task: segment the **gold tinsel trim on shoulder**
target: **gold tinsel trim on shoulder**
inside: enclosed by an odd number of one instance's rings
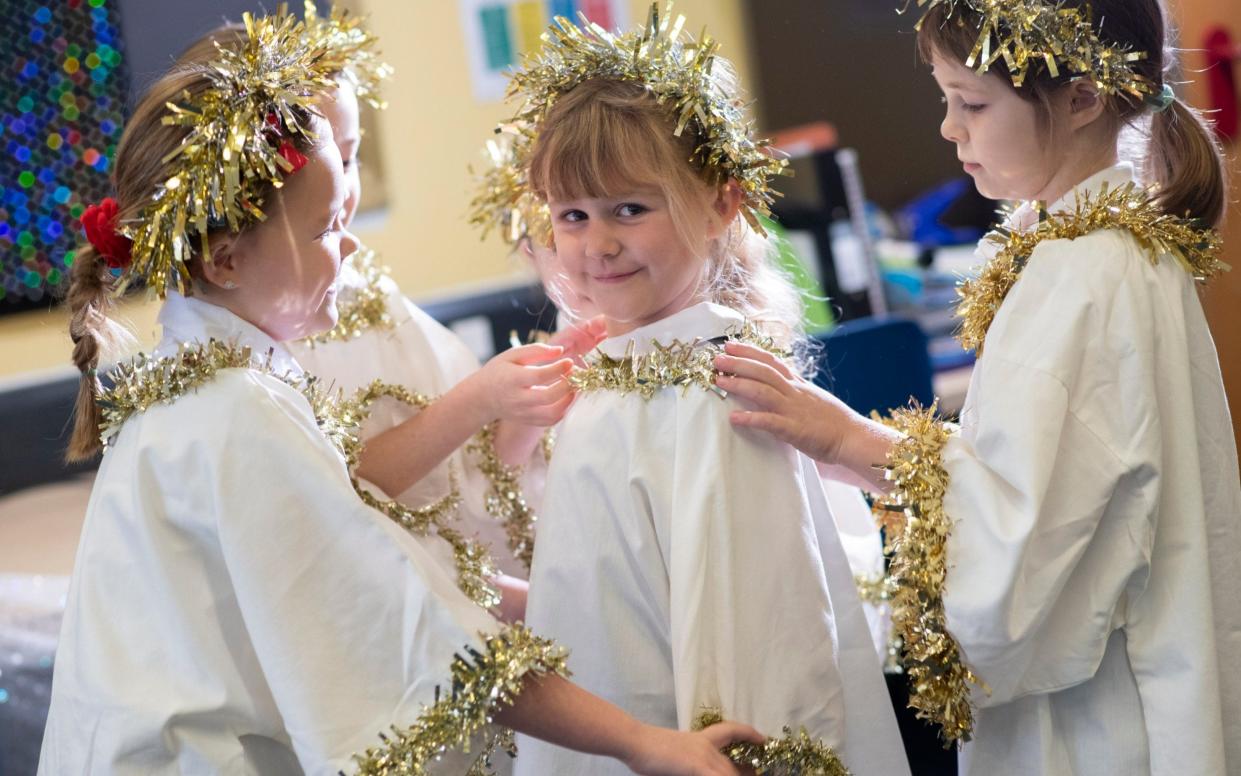
[[[942,451],[952,433],[947,425],[935,418],[936,407],[927,409],[913,408],[897,410],[886,423],[905,436],[890,450],[886,478],[893,484],[891,493],[877,502],[893,557],[889,569],[893,626],[903,645],[905,671],[910,677],[910,704],[920,718],[939,724],[944,741],[958,744],[970,739],[975,724],[970,685],[986,687],[964,662],[960,647],[947,628],[943,597],[948,565],[946,545],[953,523],[942,507],[949,477],[941,462]]]
[[[1002,227],[985,238],[999,247],[999,252],[983,267],[977,279],[963,281],[958,288],[959,301],[954,315],[962,321],[958,336],[963,347],[981,355],[986,335],[1004,300],[1016,283],[1035,249],[1044,241],[1080,238],[1100,230],[1115,229],[1126,231],[1137,240],[1153,264],[1169,254],[1198,281],[1204,282],[1228,268],[1219,258],[1222,243],[1218,231],[1200,228],[1188,219],[1168,216],[1161,209],[1155,191],[1143,189],[1133,182],[1114,188],[1103,186],[1097,194],[1078,194],[1072,210],[1051,214],[1039,205],[1039,224],[1029,231],[1017,231]]]
[[[495,448],[496,424],[490,423],[482,428],[466,448],[466,452],[474,456],[479,470],[488,479],[489,487],[485,495],[485,508],[490,515],[504,525],[508,538],[508,546],[514,557],[530,570],[533,556],[535,525],[537,517],[526,501],[520,481],[523,470],[520,466],[508,467],[501,460]]]
[[[611,391],[626,394],[635,393],[648,401],[660,390],[670,387],[682,388],[685,394],[694,386],[723,397],[727,394],[715,384],[716,372],[713,360],[724,351],[722,345],[716,342],[698,339],[688,343],[675,340],[667,346],[653,340],[651,353],[635,354],[636,342],[630,341],[625,356],[617,358],[598,351],[587,359],[587,368],[575,370],[570,376],[570,382],[581,393]],[[773,338],[762,333],[752,321],[745,321],[741,326],[730,329],[725,339],[749,343],[782,357],[790,355],[777,346]]]
[[[212,339],[204,345],[193,346],[183,345],[175,355],[158,358],[141,353],[130,361],[119,364],[109,375],[113,385],[97,398],[102,413],[101,436],[105,449],[128,419],[159,404],[170,404],[213,379],[222,370],[255,368],[271,373],[271,353],[263,360],[255,358],[250,348],[232,345]]]
[[[339,409],[329,417],[344,418],[346,423],[351,424],[353,433],[347,437],[346,446],[341,448],[349,464],[351,479],[358,494],[365,503],[379,511],[415,535],[426,537],[432,530],[451,547],[459,587],[466,596],[484,608],[493,608],[501,602],[500,594],[491,581],[499,572],[487,548],[479,542],[467,538],[448,523],[458,514],[462,500],[455,470],[449,463],[450,493],[422,508],[413,508],[394,499],[379,499],[363,487],[352,473],[362,448],[355,431],[369,414],[371,405],[380,398],[387,397],[419,409],[425,409],[433,400],[403,387],[376,381],[359,391],[352,399],[339,402]]]
[[[132,263],[120,278],[116,293],[122,293],[135,279],[142,279],[162,297],[171,284],[187,294],[193,289],[187,263],[200,246],[203,261],[211,262],[208,230],[222,226],[234,233],[253,221],[265,220],[261,192],[267,183],[279,188],[292,167],[272,141],[268,117],[274,115],[288,135],[313,138],[313,132],[300,119],[310,111],[316,96],[334,87],[324,49],[305,46],[304,25],[281,8],[273,15],[257,18],[247,12],[243,17],[247,37],[237,48],[219,47],[218,56],[206,69],[211,86],[199,95],[182,94],[177,103],[168,103],[163,123],[188,128],[186,137],[163,161],[171,161],[175,172],[159,185],[135,222],[123,223],[119,230],[132,239]]]
[[[320,16],[314,0],[304,0],[304,41],[308,50],[323,50],[327,66],[333,70],[348,73],[354,84],[357,97],[380,111],[388,105],[378,94],[381,82],[392,75],[393,69],[381,60],[377,49],[378,37],[364,28],[363,20],[334,4],[327,17]]]
[[[977,20],[978,38],[965,64],[983,75],[1002,60],[1014,86],[1020,88],[1025,82],[1032,67],[1043,67],[1052,78],[1060,77],[1062,69],[1071,77],[1089,77],[1104,94],[1125,94],[1142,100],[1160,91],[1148,79],[1134,72],[1133,64],[1146,58],[1148,54],[1105,43],[1100,38],[1088,3],[1083,9],[1066,7],[1055,0],[917,0],[917,6],[927,8],[917,27],[921,27],[930,11],[937,7],[945,7],[944,23],[965,24],[969,13]]]
[[[413,725],[404,728],[392,727],[389,734],[380,734],[383,744],[353,756],[359,776],[425,776],[435,761],[450,750],[466,750],[472,737],[483,731],[485,738],[481,753],[470,773],[489,773],[487,759],[497,746],[504,746],[507,736],[500,732],[488,730],[496,713],[515,702],[528,679],[550,675],[569,676],[566,651],[552,642],[538,637],[522,625],[513,625],[492,636],[484,635],[484,650],[466,647],[467,655],[456,655],[451,667],[451,689],[447,697],[437,697],[433,705],[425,708]]]
[[[738,766],[752,769],[763,776],[849,776],[850,772],[833,749],[822,741],[811,738],[804,728],[795,733],[786,725],[782,736],[770,738],[763,744],[740,742],[730,744],[723,748],[722,753]],[[693,728],[699,730],[724,721],[723,715],[717,708],[703,708],[695,718]]]
[[[492,147],[493,170],[482,177],[481,191],[471,205],[471,221],[485,229],[500,228],[512,240],[530,233],[522,228],[542,225],[543,214],[527,180],[526,161],[547,113],[559,97],[581,83],[597,78],[640,83],[674,115],[676,137],[689,130],[698,142],[691,161],[711,185],[736,180],[743,194],[742,215],[756,232],[766,234],[757,216],[769,214],[776,192],[770,187],[773,176],[788,174],[787,160],[771,155],[768,141],[755,139],[746,103],[728,94],[712,71],[720,45],[704,29],[696,40],[684,32],[685,17],[660,13],[658,3],[652,3],[645,26],[616,35],[582,16],[580,25],[561,16],[542,34],[543,48],[526,57],[522,67],[512,74],[507,96],[524,100],[520,112],[496,130],[508,144]]]
[[[349,259],[351,264],[362,276],[364,283],[361,287],[341,290],[342,296],[337,299],[338,322],[331,330],[303,340],[312,347],[336,341],[347,341],[355,339],[372,330],[392,330],[394,323],[388,311],[387,296],[382,286],[382,281],[389,276],[387,268],[378,263],[376,253],[369,249],[361,249]]]

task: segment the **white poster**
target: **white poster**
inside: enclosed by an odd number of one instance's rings
[[[475,98],[483,103],[502,100],[507,83],[506,73],[520,64],[522,55],[537,50],[541,44],[540,37],[557,15],[579,22],[579,11],[592,22],[610,30],[627,29],[629,25],[628,0],[460,0],[462,23]]]

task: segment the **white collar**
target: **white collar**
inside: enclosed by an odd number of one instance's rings
[[[212,339],[242,347],[249,347],[255,356],[264,357],[270,352],[272,356],[272,367],[277,374],[300,376],[304,371],[286,348],[257,327],[223,307],[191,297],[186,297],[170,289],[157,319],[163,330],[162,338],[154,353],[159,356],[175,355],[181,345],[197,342],[204,343]]]
[[[1105,186],[1109,190],[1114,190],[1131,182],[1137,182],[1135,167],[1130,162],[1122,162],[1098,172],[1074,186],[1064,195],[1046,209],[1052,214],[1073,210],[1078,197],[1093,195],[1101,191]],[[1006,220],[1006,226],[1011,229],[1026,231],[1038,223],[1037,202],[1023,202]]]
[[[641,327],[623,335],[606,339],[598,345],[598,349],[610,357],[619,358],[626,355],[632,341],[634,354],[642,354],[652,351],[655,342],[666,346],[677,340],[688,344],[697,339],[706,340],[726,335],[730,330],[744,323],[744,316],[728,307],[709,302],[702,302],[687,308],[658,321]]]

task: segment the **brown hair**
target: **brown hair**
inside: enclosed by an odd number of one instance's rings
[[[191,99],[203,93],[213,85],[203,64],[177,64],[149,88],[127,122],[114,158],[112,180],[118,204],[118,224],[140,219],[157,187],[174,174],[173,163],[166,157],[178,147],[190,130],[186,127],[163,124],[167,103],[183,102],[187,93]],[[75,409],[74,426],[66,457],[70,461],[84,460],[101,451],[101,413],[98,403],[101,387],[96,373],[102,353],[113,349],[131,337],[122,326],[109,318],[113,294],[113,275],[98,252],[88,244],[76,252],[66,296],[71,315],[70,334],[74,343],[73,362],[82,373]],[[312,143],[301,135],[294,135],[291,140],[300,151],[309,152]],[[263,201],[272,197],[276,189],[269,184],[259,192]],[[217,244],[225,230],[213,232],[208,236]]]
[[[1187,216],[1214,227],[1222,223],[1227,199],[1227,177],[1224,157],[1212,129],[1200,112],[1176,98],[1167,110],[1152,113],[1149,104],[1124,94],[1107,97],[1107,114],[1118,132],[1125,124],[1133,125],[1146,116],[1150,118],[1149,138],[1144,161],[1144,178],[1158,186],[1157,196],[1162,209],[1171,216]],[[1134,72],[1150,81],[1158,93],[1178,68],[1178,51],[1171,45],[1166,13],[1160,0],[1062,0],[1063,7],[1087,10],[1096,22],[1098,35],[1106,43],[1146,54],[1145,58],[1133,63]],[[929,62],[936,53],[965,62],[977,40],[980,23],[979,15],[963,3],[958,3],[952,17],[946,20],[944,4],[930,10],[918,33],[918,49],[922,60]],[[1072,75],[1062,72],[1060,78],[1052,78],[1044,67],[1033,67],[1022,88],[1013,87],[1020,96],[1038,105],[1040,117],[1049,127],[1051,95],[1070,82]],[[988,72],[1012,86],[1001,62]]]
[[[581,83],[555,101],[542,125],[530,159],[530,185],[541,198],[566,199],[607,197],[638,188],[656,186],[665,197],[682,242],[701,255],[706,237],[700,230],[716,214],[711,205],[719,191],[693,161],[698,140],[690,129],[675,137],[675,117],[643,85],[632,82],[598,79]],[[721,237],[708,242],[702,257],[708,266],[703,289],[709,300],[732,308],[767,327],[785,345],[792,346],[800,339],[803,308],[800,295],[774,263],[773,240],[752,230],[744,218],[736,217],[723,231]],[[731,87],[731,66],[717,59],[712,75]]]

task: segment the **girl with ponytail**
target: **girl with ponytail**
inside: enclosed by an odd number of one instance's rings
[[[920,407],[897,412],[886,425],[860,417],[753,348],[732,345],[717,366],[735,374],[718,383],[757,405],[734,416],[735,426],[768,430],[827,464],[841,465],[873,481],[894,551],[889,580],[915,708],[963,746],[963,775],[1241,774],[1241,477],[1218,361],[1196,287],[1224,268],[1217,257],[1227,190],[1220,153],[1207,123],[1174,93],[1175,56],[1161,0],[919,0],[918,45],[944,95],[946,114],[941,129],[983,194],[1022,203],[980,245],[981,273],[960,288],[961,338],[979,355],[958,430]],[[1122,130],[1146,137],[1143,159],[1122,160]]]

